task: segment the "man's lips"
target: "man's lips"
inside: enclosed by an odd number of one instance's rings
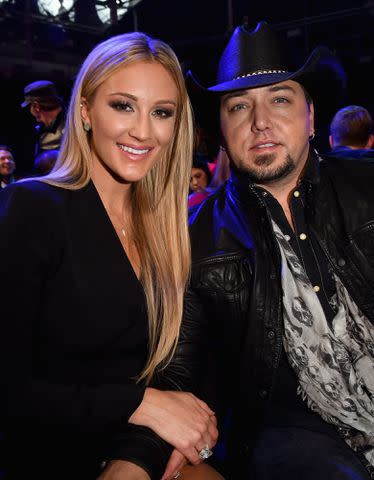
[[[259,142],[253,145],[250,149],[253,150],[258,150],[273,149],[279,146],[280,144],[275,142],[269,141],[265,141],[267,142]]]

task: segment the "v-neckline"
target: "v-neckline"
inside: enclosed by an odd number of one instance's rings
[[[132,275],[134,276],[138,283],[141,283],[140,280],[130,260],[126,251],[116,230],[114,226],[106,209],[98,191],[93,181],[90,179],[90,185],[93,190],[94,191],[101,209],[102,209],[105,220],[109,230],[110,228],[112,235],[115,239],[117,246],[121,251],[124,256],[125,261],[130,268]]]

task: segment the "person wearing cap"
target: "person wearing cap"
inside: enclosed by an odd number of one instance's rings
[[[373,164],[363,162],[359,169],[351,162],[339,159],[326,161],[309,145],[315,134],[315,102],[324,96],[330,98],[344,90],[345,76],[340,63],[326,47],[318,46],[301,66],[292,69],[280,35],[267,22],[260,22],[253,32],[239,26],[233,33],[221,57],[216,85],[203,88],[190,72],[188,79],[191,90],[198,89],[200,98],[205,98],[219,110],[222,145],[231,161],[231,178],[190,213],[190,232],[193,262],[191,278],[186,297],[186,320],[200,319],[202,325],[209,324],[200,336],[206,339],[206,357],[200,366],[202,377],[201,397],[216,411],[223,439],[225,477],[231,480],[350,479],[369,479],[374,463],[374,217]]]
[[[58,94],[54,83],[46,80],[39,80],[27,85],[24,89],[24,102],[20,105],[23,108],[30,106],[30,112],[37,122],[36,128],[36,140],[34,156],[36,157],[42,153],[49,150],[55,150],[60,148],[61,141],[65,126],[65,116],[62,99]]]
[[[374,160],[374,123],[372,117],[367,109],[362,106],[354,105],[349,105],[337,111],[333,118],[330,127],[329,143],[332,151],[325,153],[329,157],[342,157],[357,160]]]

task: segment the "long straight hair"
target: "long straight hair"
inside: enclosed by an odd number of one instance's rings
[[[152,168],[144,178],[132,185],[132,203],[134,230],[134,241],[139,252],[141,272],[140,278],[146,297],[149,327],[149,353],[147,362],[138,379],[148,383],[157,369],[162,368],[170,361],[178,340],[183,310],[183,298],[190,270],[191,259],[187,220],[187,201],[192,159],[193,131],[192,112],[180,65],[174,52],[168,45],[143,33],[133,32],[112,37],[96,46],[85,60],[76,78],[67,114],[65,131],[59,155],[53,170],[46,176],[39,179],[50,184],[69,189],[79,189],[85,186],[91,178],[92,164],[90,142],[90,135],[84,131],[80,104],[83,97],[90,103],[100,85],[110,76],[130,63],[141,61],[158,62],[170,73],[178,89],[178,102],[173,139],[162,157]]]

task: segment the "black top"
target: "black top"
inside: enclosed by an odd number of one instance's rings
[[[28,181],[7,187],[0,193],[0,238],[1,264],[0,376],[2,380],[1,413],[7,448],[6,459],[16,473],[6,478],[23,478],[20,469],[26,468],[27,477],[44,478],[96,478],[99,466],[112,447],[116,457],[131,459],[131,445],[126,445],[127,420],[143,399],[144,387],[134,382],[146,362],[148,331],[144,292],[122,247],[93,183],[74,191],[51,186],[39,181]],[[120,432],[123,445],[116,444],[115,437]]]

